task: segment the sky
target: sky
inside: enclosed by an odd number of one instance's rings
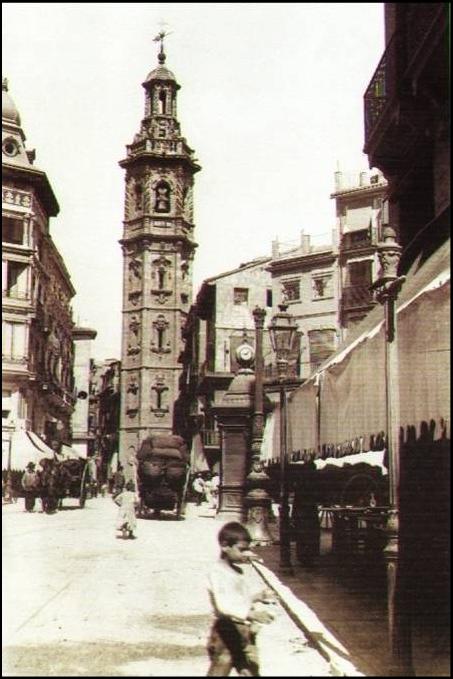
[[[368,159],[363,153],[363,95],[384,50],[384,4],[380,3],[12,3],[2,3],[3,76],[8,78],[9,92],[20,112],[27,148],[36,150],[36,166],[47,173],[60,206],[60,214],[50,222],[50,233],[64,259],[77,293],[73,300],[75,323],[98,330],[91,352],[96,360],[121,356],[122,257],[120,244],[124,214],[124,171],[118,165],[144,117],[144,91],[141,84],[157,63],[158,43],[152,40],[162,28],[169,33],[165,43],[166,63],[182,88],[178,91],[178,116],[182,131],[203,169],[194,177],[195,235],[198,244],[194,265],[194,297],[202,281],[258,257],[271,254],[271,240],[296,241],[302,229],[322,241],[328,241],[335,224],[335,203],[330,197],[336,167],[348,173],[368,169]]]

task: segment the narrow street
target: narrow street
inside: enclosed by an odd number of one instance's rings
[[[169,513],[161,520],[138,520],[137,541],[115,538],[116,507],[110,497],[89,500],[82,511],[75,500],[66,500],[64,509],[53,516],[38,511],[31,514],[23,512],[23,500],[3,508],[3,676],[202,676],[206,674],[208,662],[205,646],[211,618],[205,576],[218,553],[216,535],[221,525],[205,512],[189,504],[186,520],[176,521]],[[263,627],[260,635],[261,671],[263,676],[330,676],[329,665],[309,643],[281,607],[277,605],[275,622]]]

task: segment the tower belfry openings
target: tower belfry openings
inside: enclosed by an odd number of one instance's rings
[[[192,263],[197,245],[194,238],[193,195],[194,174],[201,169],[181,132],[177,114],[177,93],[180,88],[173,73],[165,66],[166,57],[163,44],[164,32],[155,39],[161,43],[157,67],[149,73],[143,84],[145,95],[144,116],[120,166],[125,170],[125,198],[123,235],[120,241],[123,257],[122,390],[121,398],[120,457],[127,463],[137,451],[142,440],[151,433],[168,433],[175,431],[174,404],[179,394],[179,380],[182,366],[178,361],[182,348],[182,331],[192,300]]]

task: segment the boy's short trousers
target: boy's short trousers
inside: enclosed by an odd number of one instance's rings
[[[251,676],[259,676],[258,654],[256,644],[256,631],[250,624],[235,622],[228,618],[219,618],[213,624],[208,642],[208,653],[212,663],[221,658],[225,658],[226,653],[230,655],[232,665],[239,673],[242,670],[248,670]]]

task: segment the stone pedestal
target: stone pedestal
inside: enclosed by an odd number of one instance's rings
[[[229,388],[219,405],[213,408],[221,433],[221,466],[219,496],[219,507],[217,518],[223,521],[227,520],[244,522],[246,518],[246,510],[244,506],[245,484],[250,446],[250,439],[251,421],[253,409],[253,391],[254,376],[252,371],[248,369],[241,369],[231,383]]]

